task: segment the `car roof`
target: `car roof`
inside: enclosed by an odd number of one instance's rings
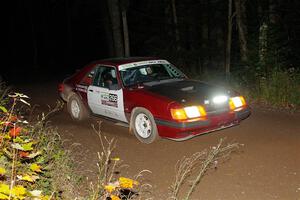
[[[93,63],[109,65],[117,66],[134,62],[144,61],[149,60],[156,60],[160,58],[154,57],[120,57],[118,58],[111,58],[100,60],[94,61]]]
[[[95,64],[117,66],[130,63],[142,61],[155,60],[159,59],[160,58],[152,57],[121,57],[119,58],[111,58],[99,60],[94,61],[85,66],[83,69],[74,74],[70,80],[72,80],[72,82],[76,83],[82,80],[82,79],[91,69],[95,67]]]

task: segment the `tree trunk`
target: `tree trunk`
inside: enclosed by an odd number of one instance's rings
[[[228,3],[228,9],[227,26],[227,39],[226,44],[225,61],[225,70],[226,80],[229,80],[230,74],[231,55],[231,48],[232,30],[232,16],[233,18],[232,9],[232,0],[229,0]]]
[[[208,26],[209,20],[208,13],[203,11],[202,13],[201,11],[201,20],[202,18],[201,25],[201,49],[200,53],[201,59],[201,68],[200,72],[203,73],[205,72],[208,65],[208,41],[209,35],[208,30],[209,24]],[[206,6],[202,9],[207,11],[207,7]],[[206,3],[205,5],[207,5]]]
[[[172,27],[171,29],[173,23],[172,22],[172,9],[170,4],[170,0],[165,0],[164,3],[164,7],[165,7],[164,11],[165,19],[164,17],[164,22],[166,25],[164,26],[164,30],[163,30],[166,34],[168,38],[172,38],[173,34],[173,32]],[[169,45],[172,45],[170,41]],[[167,49],[169,49],[168,47]]]
[[[66,53],[67,63],[70,64],[69,62],[71,61],[72,57],[72,40],[73,36],[72,31],[72,12],[70,10],[69,0],[65,0],[66,19],[67,35],[67,42]]]
[[[259,30],[259,36],[258,41],[259,53],[258,51],[260,65],[264,68],[266,67],[266,62],[267,46],[267,41],[268,25],[264,19],[260,25]],[[258,12],[259,18],[261,18],[262,20],[263,14],[263,9],[261,4],[258,4]],[[267,75],[267,71],[266,69],[266,73]]]
[[[238,30],[239,36],[240,47],[241,59],[243,62],[247,62],[248,60],[248,55],[247,38],[248,32],[246,22],[246,4],[245,6],[246,0],[234,0],[235,2],[236,15],[237,23]]]
[[[130,48],[129,35],[127,19],[127,10],[129,6],[129,0],[121,0],[122,19],[123,27],[124,44],[125,56],[128,57],[130,56]]]
[[[114,45],[114,55],[117,57],[122,57],[124,56],[124,52],[123,37],[121,26],[121,19],[120,14],[119,1],[117,0],[107,0],[108,5],[110,14],[110,18],[111,22],[112,30]]]
[[[172,9],[173,19],[174,31],[175,35],[176,49],[177,51],[180,50],[180,37],[178,27],[178,21],[177,17],[176,4],[175,0],[171,0],[172,2]]]
[[[122,14],[123,29],[124,39],[125,53],[125,57],[129,57],[130,55],[130,50],[129,37],[128,28],[127,21],[126,10],[124,10],[123,9]]]
[[[109,57],[113,57],[114,55],[114,42],[112,34],[112,28],[110,18],[110,14],[109,10],[108,3],[104,1],[105,2],[101,2],[101,9],[103,20],[104,29],[105,35],[105,39],[107,44],[108,50],[108,55]]]
[[[277,1],[275,0],[269,0],[269,20],[270,24],[276,24],[277,20],[277,16],[276,9]]]
[[[213,42],[212,33],[212,21],[210,16],[213,11],[211,10],[213,9],[211,4],[211,0],[206,0],[207,8],[207,41],[206,52],[207,50],[207,66],[203,69],[206,71],[213,66],[213,57],[212,46]]]
[[[264,20],[260,26],[259,31],[259,59],[262,66],[265,67],[266,65],[267,48],[267,41],[268,25]]]

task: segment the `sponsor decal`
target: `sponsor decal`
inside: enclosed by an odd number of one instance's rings
[[[141,66],[145,65],[154,64],[171,64],[168,61],[164,60],[151,60],[147,61],[143,61],[131,63],[125,64],[119,66],[119,70],[124,70],[129,68]]]
[[[105,93],[101,93],[101,104],[103,105],[112,106],[117,108],[118,106],[118,96],[117,94]]]
[[[87,90],[88,86],[80,85],[76,85],[76,88],[74,88],[78,91],[82,92],[87,93]]]

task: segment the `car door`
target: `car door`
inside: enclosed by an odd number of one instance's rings
[[[119,120],[124,122],[128,122],[125,116],[124,107],[123,91],[118,81],[116,74],[116,68],[111,66],[98,66],[96,72],[95,77],[93,81],[93,84],[88,87],[88,104],[93,113],[98,115],[102,115],[111,118]]]

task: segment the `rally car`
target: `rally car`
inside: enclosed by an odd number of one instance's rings
[[[87,65],[72,76],[64,80],[59,86],[59,91],[61,98],[67,102],[68,111],[74,120],[83,120],[92,115],[101,116],[126,123],[130,126],[129,130],[143,143],[150,143],[160,137],[169,138],[175,140],[185,140],[200,134],[222,129],[236,125],[242,120],[246,118],[250,115],[250,109],[244,98],[236,92],[195,80],[188,79],[187,76],[172,64],[166,60],[157,58],[137,57],[128,58],[108,59],[93,62]]]

